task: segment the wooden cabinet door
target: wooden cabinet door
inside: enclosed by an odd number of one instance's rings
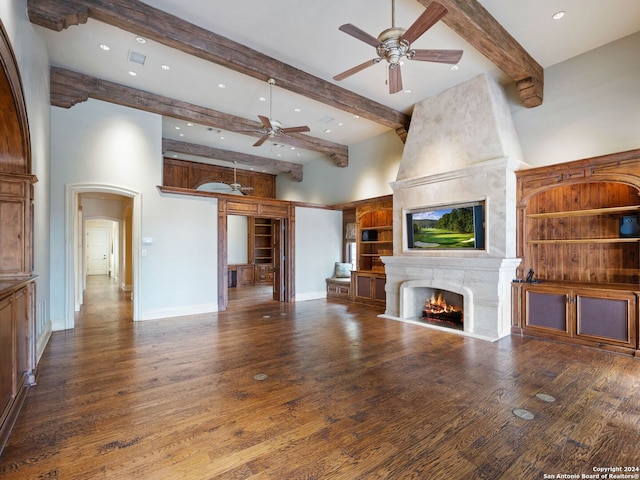
[[[525,291],[524,304],[525,318],[524,327],[525,331],[529,330],[535,332],[566,336],[571,336],[572,332],[571,323],[571,313],[570,309],[571,291],[568,290],[564,292],[556,287],[546,287],[541,285],[539,286],[528,286]]]
[[[627,347],[636,348],[637,344],[637,337],[635,317],[636,307],[636,296],[632,293],[607,290],[587,289],[580,289],[575,291],[576,323],[576,337],[611,344],[615,344]]]
[[[255,267],[252,265],[237,265],[237,287],[246,286],[251,286],[255,284]]]
[[[2,425],[7,415],[9,407],[15,394],[14,387],[15,383],[14,378],[14,334],[12,306],[13,300],[12,296],[0,302],[0,425]]]
[[[355,287],[354,291],[354,295],[356,299],[365,300],[369,300],[372,298],[371,277],[367,274],[363,275],[355,273],[354,276],[354,283],[353,281]]]
[[[23,384],[22,379],[31,369],[30,348],[30,336],[31,332],[29,319],[28,304],[29,296],[26,287],[15,293],[13,305],[13,316],[15,324],[16,334],[16,359],[16,372],[19,386]]]
[[[386,277],[380,276],[375,276],[373,279],[374,288],[373,289],[373,299],[378,302],[386,304],[386,293],[385,289],[386,281]]]

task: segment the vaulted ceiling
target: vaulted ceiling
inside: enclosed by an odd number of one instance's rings
[[[544,68],[640,30],[640,2],[631,0],[585,0],[551,0],[543,2],[512,0],[437,0],[448,10],[445,16],[410,45],[417,49],[459,49],[465,51],[457,65],[410,60],[402,65],[403,90],[392,95],[388,93],[386,60],[337,82],[334,75],[377,57],[374,47],[337,29],[348,22],[375,37],[393,23],[407,28],[433,4],[433,0],[396,0],[393,10],[391,0],[326,0],[322,2],[233,0],[210,2],[195,0],[28,0],[29,20],[40,27],[46,39],[52,63],[51,102],[66,109],[91,97],[163,115],[163,148],[168,155],[223,165],[237,161],[239,168],[253,168],[276,174],[284,173],[299,182],[305,162],[325,161],[337,167],[348,167],[348,146],[392,129],[404,140],[410,125],[411,108],[418,101],[484,72],[506,83],[515,82],[522,105],[532,109],[544,103]],[[279,120],[284,128],[308,124],[310,132],[272,138],[257,148],[252,145],[263,135],[258,114]],[[554,22],[551,17],[558,11],[566,11],[565,18]],[[270,88],[268,78],[276,80]]]

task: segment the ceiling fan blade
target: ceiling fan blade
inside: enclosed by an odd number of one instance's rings
[[[439,63],[456,64],[459,62],[463,54],[463,50],[434,50],[416,49],[412,55],[408,56],[409,59],[413,60],[435,62]]]
[[[441,18],[445,16],[448,11],[444,6],[436,2],[432,2],[427,8],[406,31],[400,40],[405,40],[411,44],[414,41],[423,34],[431,27],[438,22]]]
[[[392,65],[389,66],[389,93],[392,94],[396,93],[402,90],[403,86],[401,72],[401,68],[399,64]]]
[[[272,125],[270,119],[264,116],[260,115],[258,115],[258,116],[261,121],[263,128],[270,129],[272,129]]]
[[[357,66],[351,68],[333,77],[334,80],[339,81],[344,79],[375,64],[379,62],[379,59],[372,59],[374,60],[369,60]]]
[[[374,47],[378,47],[381,43],[377,38],[371,35],[357,27],[351,24],[345,24],[341,26],[338,29]]]
[[[258,147],[262,145],[269,137],[268,135],[264,135],[252,146],[257,147]]]
[[[307,126],[297,126],[299,127],[294,127],[282,128],[281,131],[284,134],[293,133],[310,132],[310,128]]]

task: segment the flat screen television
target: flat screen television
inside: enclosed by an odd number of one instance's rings
[[[440,249],[485,249],[484,209],[484,202],[468,203],[417,209],[406,212],[407,248],[413,250]]]

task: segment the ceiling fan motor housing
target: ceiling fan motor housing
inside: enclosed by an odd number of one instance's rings
[[[378,56],[382,59],[385,59],[392,65],[398,64],[403,57],[406,56],[410,49],[410,43],[403,39],[402,38],[406,30],[406,29],[399,27],[393,27],[383,31],[378,37],[378,40],[382,43],[376,48]]]

